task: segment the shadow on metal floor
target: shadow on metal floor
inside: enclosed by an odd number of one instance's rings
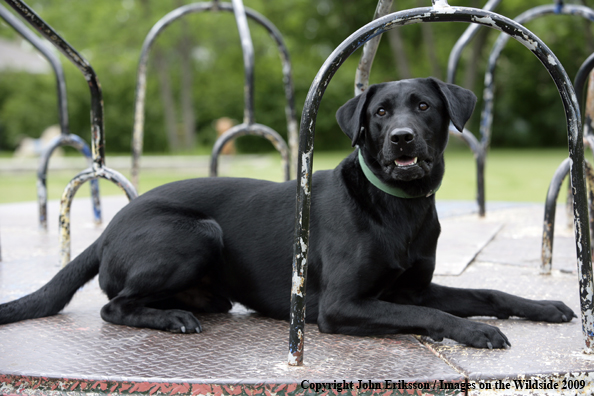
[[[568,394],[592,394],[594,357],[582,353],[581,323],[579,318],[565,324],[546,324],[517,319],[503,320],[475,318],[500,327],[510,340],[512,347],[504,350],[480,350],[463,346],[449,340],[438,342],[410,335],[363,337],[321,334],[313,324],[306,327],[305,367],[297,368],[287,366],[288,342],[288,323],[262,317],[238,307],[229,315],[202,315],[203,334],[185,335],[113,325],[102,321],[98,311],[106,301],[95,280],[80,290],[66,309],[57,316],[0,326],[0,394],[60,395],[65,394],[144,394],[159,395],[190,394],[311,394],[322,393],[385,394],[388,389],[395,394]],[[438,251],[437,283],[458,287],[499,289],[529,298],[562,300],[579,314],[578,284],[572,231],[559,225],[554,248],[553,275],[539,275],[540,245],[543,205],[497,203],[489,205],[486,219],[479,219],[474,212],[474,203],[440,201],[438,205],[443,229]],[[0,303],[18,298],[39,288],[59,270],[57,224],[51,225],[49,233],[38,230],[35,203],[0,205],[0,232],[3,260],[0,264]],[[79,253],[98,236],[103,228],[93,225],[89,199],[76,199],[72,209],[72,234],[73,256]],[[104,224],[126,203],[124,197],[103,197]],[[49,205],[49,219],[58,217],[58,201]],[[565,224],[564,211],[558,209],[558,224]]]

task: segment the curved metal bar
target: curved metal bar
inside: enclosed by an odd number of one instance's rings
[[[0,4],[0,17],[5,20],[8,24],[37,49],[47,60],[50,64],[54,72],[57,82],[57,87],[59,118],[61,130],[62,134],[69,134],[69,124],[67,100],[65,77],[63,69],[60,60],[54,53],[50,51],[49,47],[21,21],[17,18],[4,7]]]
[[[95,181],[99,178],[103,178],[112,182],[121,188],[130,201],[138,196],[136,191],[132,185],[125,177],[115,170],[103,167],[98,169],[89,168],[81,172],[71,180],[64,190],[61,200],[60,213],[59,219],[60,227],[59,243],[60,245],[60,262],[63,267],[71,261],[70,214],[71,207],[74,196],[83,183],[90,180]]]
[[[582,64],[579,69],[574,80],[574,87],[576,91],[577,95],[578,102],[581,110],[583,103],[584,89],[590,73],[594,68],[594,54],[591,54]]]
[[[266,138],[273,144],[275,148],[281,155],[281,161],[285,176],[285,181],[290,180],[290,161],[289,150],[283,138],[274,130],[262,124],[248,124],[244,123],[231,128],[219,137],[215,143],[212,151],[210,169],[210,176],[215,178],[218,174],[218,158],[225,144],[241,136],[250,135],[260,136]]]
[[[556,205],[561,186],[565,177],[569,174],[570,166],[570,159],[566,158],[560,165],[554,174],[548,189],[545,205],[545,212],[543,226],[543,235],[541,257],[541,265],[540,274],[550,274],[552,266],[552,256],[554,232],[556,209]]]
[[[580,295],[582,311],[582,326],[584,334],[584,347],[589,351],[594,342],[594,328],[593,303],[590,298],[594,293],[591,264],[589,229],[586,225],[588,214],[586,191],[584,184],[584,151],[580,118],[576,95],[570,80],[557,58],[540,39],[520,24],[495,13],[473,8],[449,6],[445,0],[433,0],[433,7],[412,9],[394,13],[371,22],[354,33],[339,45],[327,59],[316,76],[307,95],[301,119],[296,207],[294,227],[294,246],[291,303],[289,349],[288,361],[290,365],[303,365],[303,360],[307,259],[309,243],[309,227],[312,185],[312,173],[315,125],[319,106],[326,88],[339,67],[356,49],[375,36],[395,27],[420,22],[464,22],[480,24],[505,32],[529,49],[541,62],[550,74],[558,89],[564,106],[568,131],[569,155],[572,161],[570,170],[574,196],[574,216],[576,247],[580,285]]]
[[[493,47],[489,57],[487,69],[484,80],[483,101],[483,108],[481,113],[480,132],[483,149],[483,153],[486,157],[489,148],[493,118],[494,88],[494,80],[495,68],[498,58],[510,37],[504,34],[500,34]],[[513,20],[518,23],[523,24],[539,17],[552,14],[575,15],[594,21],[594,11],[588,7],[577,5],[564,5],[559,1],[555,4],[546,5],[533,8],[521,14]],[[481,184],[477,182],[477,197],[485,197],[484,183],[482,183],[483,188],[481,191]],[[479,213],[485,213],[485,204],[483,199],[483,202],[478,202],[479,206]],[[480,176],[484,181],[484,173]]]
[[[40,228],[47,229],[47,190],[46,186],[48,161],[51,155],[57,146],[68,145],[67,141],[73,141],[77,139],[71,135],[69,131],[69,124],[68,109],[65,77],[62,65],[59,59],[39,37],[35,34],[21,21],[17,18],[4,7],[0,4],[0,17],[4,20],[24,38],[36,48],[47,60],[50,64],[56,77],[57,87],[58,107],[61,136],[51,143],[50,147],[46,148],[40,160],[37,182],[37,191],[38,199]],[[98,184],[94,183],[92,186],[92,191],[93,209],[96,222],[101,223],[101,215],[100,202]],[[76,148],[92,162],[91,153],[87,145],[83,142],[87,150],[80,149],[74,145],[72,146]]]
[[[102,91],[94,70],[89,63],[52,28],[47,24],[30,8],[20,0],[4,0],[13,8],[30,24],[37,30],[73,63],[83,74],[89,86],[91,95],[91,128],[92,138],[91,143],[92,165],[87,172],[91,172],[95,178],[103,177],[117,184],[123,188],[129,198],[135,197],[137,194],[133,186],[120,174],[105,167],[105,146],[104,125]],[[61,229],[61,235],[67,235],[70,240],[70,228],[66,227]],[[61,212],[69,209],[64,207],[70,204],[68,200],[61,203]],[[72,190],[69,200],[74,196],[77,188]],[[66,224],[61,215],[60,224]],[[76,176],[67,187],[75,181],[78,176]]]
[[[576,91],[580,108],[584,113],[584,135],[589,139],[594,138],[592,137],[594,127],[592,124],[594,120],[594,80],[592,77],[592,71],[594,68],[594,54],[591,54],[582,64],[579,69],[574,80],[574,87]],[[589,76],[591,77],[588,86],[587,94],[585,92],[585,87]],[[585,113],[584,111],[584,95],[586,99]],[[594,146],[589,144],[590,148],[594,150]]]
[[[551,273],[552,267],[553,245],[555,224],[556,206],[558,197],[563,181],[569,173],[571,161],[568,157],[560,165],[557,169],[551,181],[548,191],[545,206],[545,212],[543,224],[543,234],[541,258],[541,266],[540,273],[547,275]],[[588,161],[584,160],[585,171],[587,180],[589,209],[590,215],[589,219],[590,231],[590,235],[594,235],[594,205],[594,170]]]
[[[254,50],[245,10],[242,0],[232,0],[233,11],[240,38],[243,57],[245,75],[244,92],[244,123],[250,125],[254,123],[254,66],[255,62],[254,57]]]
[[[552,256],[554,236],[556,205],[561,185],[565,178],[569,172],[569,158],[563,161],[554,174],[550,184],[545,205],[545,209],[541,261],[541,274],[550,274],[552,267]],[[574,80],[574,87],[576,92],[579,108],[583,108],[585,86],[590,74],[594,68],[594,53],[583,62],[578,71]],[[593,223],[594,221],[594,215],[592,197],[594,186],[594,177],[591,165],[585,160],[588,181],[590,204],[590,224],[591,236],[594,235]],[[584,137],[591,148],[594,139],[588,124],[592,119],[591,115],[586,111],[584,123]],[[569,186],[568,199],[568,207],[571,203],[571,186]],[[590,93],[588,91],[587,99],[592,100]]]
[[[481,141],[486,153],[490,143],[491,129],[493,116],[494,84],[495,67],[498,59],[509,38],[506,34],[501,34],[496,41],[489,56],[488,67],[485,75],[483,96],[484,104],[482,113],[480,127]],[[521,14],[513,20],[520,24],[524,24],[539,17],[555,14],[568,15],[576,15],[594,22],[594,12],[591,8],[579,5],[563,5],[559,8],[559,4],[551,4],[533,8]]]
[[[448,61],[447,77],[446,82],[451,83],[455,83],[457,69],[461,55],[463,50],[477,33],[481,26],[479,25],[473,24],[468,26],[453,47],[450,53]],[[501,0],[489,0],[482,9],[486,11],[493,11],[500,4]]]
[[[54,150],[61,146],[70,146],[76,149],[87,158],[90,167],[92,165],[91,152],[85,141],[79,136],[72,134],[61,135],[52,140],[44,151],[41,156],[37,173],[37,188],[39,212],[40,226],[43,229],[47,229],[47,173],[49,160]],[[92,180],[90,184],[94,218],[96,224],[101,224],[101,207],[99,195],[99,185],[97,180]]]
[[[93,168],[100,168],[104,166],[104,148],[105,146],[102,92],[95,72],[89,63],[52,28],[48,25],[30,8],[20,0],[4,0],[13,8],[73,63],[83,74],[89,86],[91,93],[91,116],[92,146]]]
[[[135,108],[132,148],[132,166],[131,171],[133,184],[137,187],[139,182],[140,160],[143,148],[144,122],[144,112],[146,96],[147,66],[149,52],[156,39],[164,29],[176,20],[188,14],[209,11],[219,11],[234,12],[233,4],[216,1],[190,4],[176,9],[163,17],[154,25],[145,38],[142,48],[137,71],[137,78]],[[292,69],[288,50],[280,33],[276,27],[262,15],[248,8],[244,8],[246,16],[264,27],[276,43],[278,48],[282,64],[283,80],[287,102],[285,109],[287,120],[288,135],[292,158],[297,158],[298,128],[294,97],[294,90],[292,78]]]
[[[375,55],[381,39],[381,35],[378,35],[365,43],[360,61],[356,71],[355,82],[355,97],[368,88],[370,72]],[[373,18],[374,20],[389,14],[392,8],[393,0],[379,0]]]

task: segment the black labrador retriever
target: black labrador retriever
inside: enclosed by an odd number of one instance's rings
[[[504,348],[511,344],[497,327],[464,319],[471,316],[522,317],[535,321],[568,322],[576,315],[564,303],[555,301],[534,301],[491,290],[474,290],[445,287],[432,283],[439,229],[434,195],[444,175],[444,157],[450,122],[460,131],[471,115],[477,98],[470,91],[432,78],[405,80],[370,86],[364,93],[348,101],[337,112],[338,124],[358,148],[333,170],[316,172],[313,177],[307,294],[307,322],[316,322],[322,332],[360,335],[402,333],[425,335],[439,341],[446,337],[473,347]],[[71,299],[76,290],[99,273],[99,284],[110,300],[101,310],[102,318],[111,323],[185,333],[202,332],[201,324],[193,313],[227,312],[236,301],[270,318],[289,319],[293,228],[296,181],[281,183],[239,178],[205,178],[168,183],[136,198],[117,214],[100,237],[41,289],[18,300],[0,305],[0,324],[57,314]]]

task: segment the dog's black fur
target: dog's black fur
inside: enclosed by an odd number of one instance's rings
[[[362,172],[356,150],[333,170],[316,172],[313,177],[307,294],[307,322],[317,322],[321,332],[356,334],[415,333],[439,340],[446,337],[474,347],[508,347],[507,337],[496,327],[463,318],[471,316],[517,317],[557,323],[570,321],[575,315],[563,302],[534,301],[491,290],[473,290],[444,287],[432,283],[439,227],[432,190],[438,188],[444,173],[443,153],[447,144],[449,121],[460,131],[472,113],[477,98],[468,90],[430,78],[399,81],[375,85],[340,108],[337,113],[338,124],[359,148],[370,169],[381,181],[420,198],[407,199],[391,196],[370,184]],[[99,284],[110,300],[101,310],[102,319],[112,323],[186,333],[201,332],[201,324],[192,313],[227,312],[235,301],[272,318],[289,319],[293,228],[296,182],[276,183],[251,179],[209,178],[175,182],[156,188],[135,199],[117,214],[97,241],[65,267],[43,288],[18,300],[0,305],[0,324],[57,314],[70,300],[77,289],[99,273]]]

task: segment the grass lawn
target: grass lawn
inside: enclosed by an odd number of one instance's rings
[[[489,154],[486,170],[486,196],[488,201],[505,201],[544,202],[549,183],[554,172],[564,158],[568,155],[566,149],[512,150],[494,149]],[[446,151],[446,175],[441,188],[437,194],[437,199],[448,200],[474,200],[476,195],[476,171],[474,159],[470,151],[462,147],[455,147]],[[221,167],[220,176],[256,177],[279,181],[283,178],[278,155],[270,154],[255,158],[239,156],[229,159],[226,167]],[[36,177],[34,171],[0,172],[0,203],[27,201],[36,201]],[[207,173],[206,169],[198,167],[193,169],[143,170],[141,174],[141,192],[171,181],[194,177],[204,177]],[[48,199],[59,199],[67,183],[78,172],[74,171],[50,171],[48,175]],[[334,168],[349,152],[319,152],[314,154],[314,170]],[[120,189],[108,181],[100,180],[101,195],[123,194]],[[83,185],[77,193],[77,197],[89,196],[89,188]],[[115,168],[128,178],[130,172]],[[81,159],[81,168],[85,166]],[[564,200],[564,193],[560,198]]]

